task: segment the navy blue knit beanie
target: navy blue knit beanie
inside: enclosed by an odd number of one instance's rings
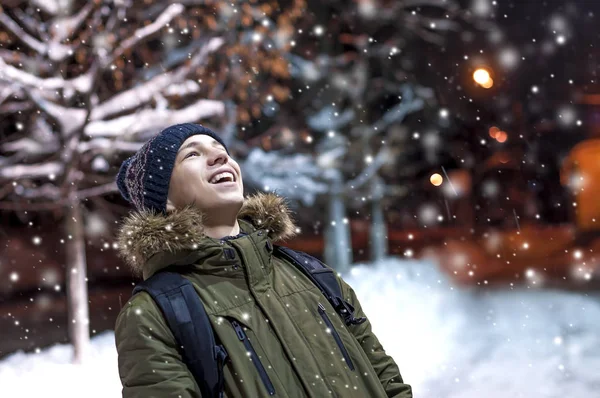
[[[219,142],[225,149],[229,153],[223,141],[215,132],[201,125],[188,123],[169,126],[151,139],[139,149],[137,153],[124,161],[121,166],[116,180],[119,191],[126,200],[134,205],[137,210],[156,210],[165,214],[170,180],[177,153],[184,141],[191,136],[201,134],[210,136]]]

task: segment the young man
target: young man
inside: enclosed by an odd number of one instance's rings
[[[137,209],[124,222],[118,237],[121,254],[134,272],[146,279],[167,267],[180,273],[191,282],[205,307],[215,335],[227,351],[229,357],[224,366],[224,396],[249,398],[273,395],[284,397],[412,397],[411,386],[404,384],[395,361],[387,355],[371,329],[369,320],[347,326],[318,288],[303,273],[283,259],[273,255],[273,243],[292,237],[296,229],[284,200],[272,194],[260,194],[244,199],[242,172],[217,134],[202,126],[193,124],[179,124],[164,130],[123,163],[117,178],[120,193]],[[121,308],[116,324],[116,338],[119,371],[125,398],[174,397],[189,398],[201,396],[199,387],[183,360],[174,337],[157,305],[147,292],[139,292]],[[353,289],[339,278],[344,298],[355,308],[355,317],[365,317]]]

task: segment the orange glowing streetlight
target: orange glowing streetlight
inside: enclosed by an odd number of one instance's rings
[[[490,137],[495,139],[496,140],[500,143],[502,143],[506,142],[508,138],[508,134],[504,131],[495,126],[493,126],[489,128],[489,133]]]
[[[439,186],[441,185],[443,181],[443,177],[438,173],[435,173],[431,175],[430,180],[431,184],[435,186]]]
[[[497,136],[500,131],[499,127],[493,126],[489,128],[489,133],[490,137],[496,139]]]
[[[492,87],[494,83],[493,80],[490,75],[489,71],[483,68],[478,68],[473,74],[473,78],[476,83],[485,88],[488,89]]]
[[[506,142],[506,141],[508,137],[506,132],[502,131],[501,131],[497,133],[495,137],[498,142],[502,143]]]

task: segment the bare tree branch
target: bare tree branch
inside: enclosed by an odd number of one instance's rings
[[[29,155],[35,155],[50,154],[56,152],[59,146],[50,146],[45,143],[40,142],[32,139],[28,137],[23,137],[23,138],[13,141],[7,143],[2,146],[2,150],[10,152],[23,152]]]
[[[402,88],[402,102],[401,102],[387,111],[377,122],[373,124],[373,128],[369,133],[371,136],[383,131],[391,124],[402,121],[408,114],[415,112],[423,108],[424,102],[422,98],[416,97],[412,88],[408,85],[404,85]]]
[[[212,0],[168,0],[160,3],[156,2],[149,6],[144,8],[138,13],[136,15],[137,18],[143,20],[153,19],[160,11],[164,3],[170,4],[177,3],[181,4],[187,7],[192,6],[203,6],[213,4]],[[232,6],[243,3],[247,2],[247,0],[231,0],[227,2]],[[260,17],[264,17],[264,13],[260,13]]]
[[[66,39],[71,38],[72,34],[79,28],[90,14],[93,9],[102,2],[96,2],[92,1],[86,3],[79,11],[78,13],[72,16],[56,18],[50,25],[50,32],[52,36],[52,41],[59,43]]]
[[[187,67],[182,68],[174,73],[175,82],[180,82],[193,70],[205,63],[206,59],[211,53],[216,52],[219,48],[223,46],[225,42],[223,38],[219,37],[214,37],[209,40],[198,52],[191,60]]]
[[[24,198],[31,199],[35,199],[42,198],[48,200],[53,201],[57,200],[61,198],[61,193],[60,189],[53,184],[47,183],[39,187],[33,188],[26,188],[18,195]]]
[[[423,40],[436,45],[442,45],[444,41],[444,37],[440,34],[434,32],[424,28],[419,21],[414,22],[416,23],[408,22],[403,26],[407,29],[411,30],[419,37]]]
[[[372,136],[387,130],[387,137],[390,133],[387,128],[390,124],[402,122],[408,114],[418,111],[423,108],[424,104],[423,99],[415,95],[413,87],[409,84],[405,84],[401,86],[402,98],[401,102],[389,110],[376,122],[368,129],[365,138],[367,140]],[[347,195],[357,188],[360,187],[375,177],[379,169],[389,160],[391,155],[388,146],[383,146],[379,151],[370,164],[356,178],[345,183],[344,191]]]
[[[76,192],[75,196],[80,199],[83,199],[91,197],[100,196],[110,193],[117,192],[118,188],[116,182],[114,181],[107,184],[101,185],[95,187],[83,189]]]
[[[27,165],[19,165],[5,166],[0,169],[0,178],[11,180],[15,180],[23,178],[49,177],[51,175],[57,176],[63,173],[64,167],[63,163],[54,161],[46,163]]]
[[[133,35],[123,41],[117,49],[113,51],[109,58],[106,59],[103,65],[105,67],[109,65],[117,58],[123,55],[124,52],[141,42],[150,38],[157,33],[168,23],[175,17],[181,14],[184,10],[184,6],[178,3],[176,3],[168,6],[156,20],[156,21],[142,28],[136,30]]]
[[[47,56],[54,61],[61,61],[63,60],[72,54],[72,47],[58,43],[50,42],[52,43],[45,44],[30,35],[26,32],[12,19],[4,12],[0,12],[0,24],[4,25],[7,29],[17,37],[30,48],[42,55]]]
[[[148,80],[157,75],[162,74],[189,59],[191,53],[196,53],[198,48],[203,46],[207,39],[196,39],[186,46],[178,48],[175,48],[168,52],[159,64],[152,65],[145,69],[140,71],[140,75],[143,80]]]
[[[360,173],[358,177],[345,183],[343,190],[345,194],[349,194],[354,190],[360,187],[372,179],[376,174],[381,167],[385,162],[389,160],[389,151],[387,147],[383,147],[377,154],[374,158],[372,162]]]
[[[58,0],[29,0],[32,4],[41,9],[47,13],[53,16],[57,15],[60,9],[59,2]]]
[[[150,101],[156,94],[161,92],[173,84],[181,83],[189,73],[200,65],[204,63],[209,54],[214,52],[220,48],[225,42],[222,38],[217,37],[209,40],[193,58],[189,64],[183,66],[176,71],[158,75],[148,81],[116,95],[92,109],[91,120],[100,120],[105,119],[115,114],[137,108]]]
[[[53,103],[43,98],[34,90],[30,90],[29,93],[30,97],[41,109],[58,122],[61,127],[61,132],[64,139],[83,126],[86,120],[88,110],[79,108],[67,108]]]
[[[184,82],[171,84],[162,91],[165,96],[175,96],[184,97],[193,94],[197,94],[200,90],[200,85],[194,81],[189,79]]]
[[[16,51],[12,51],[3,49],[0,49],[0,59],[2,59],[6,62],[11,63],[15,63],[20,62],[23,57],[27,57],[25,55]]]
[[[58,138],[42,115],[36,117],[29,129],[30,133],[29,136],[5,143],[1,146],[2,150],[9,152],[15,152],[26,157],[52,154],[59,151],[60,143]],[[0,167],[3,164],[14,164],[15,162],[0,162]]]
[[[27,87],[32,87],[41,90],[52,90],[69,89],[84,93],[88,92],[91,88],[91,71],[85,74],[72,79],[66,80],[61,77],[40,78],[7,64],[0,57],[0,79],[10,82],[15,82]]]
[[[80,142],[78,145],[78,151],[82,153],[90,151],[97,151],[108,150],[122,152],[135,152],[143,146],[144,142],[129,142],[97,137],[90,141],[84,142]]]
[[[26,55],[17,51],[13,51],[2,49],[0,49],[0,58],[4,60],[6,63],[22,67],[29,69],[34,69],[43,74],[48,73],[52,68],[50,61],[33,58]]]
[[[51,201],[47,202],[42,202],[24,203],[22,200],[18,202],[5,201],[0,203],[0,209],[7,210],[53,210],[70,205],[72,198],[68,197],[63,197],[61,190],[52,184],[45,184],[40,187],[34,188],[25,188],[21,194],[21,198],[30,200],[43,198]],[[117,185],[114,181],[106,184],[80,190],[73,193],[73,197],[80,200],[88,198],[101,196],[110,193],[118,191]],[[12,184],[8,184],[0,190],[0,199],[8,191],[12,190]]]
[[[8,85],[10,86],[6,86],[1,92],[0,90],[0,104],[1,104],[11,95],[16,91],[12,85]]]
[[[25,101],[21,102],[11,102],[4,104],[0,105],[0,114],[11,114],[28,111],[34,107],[33,103],[30,101]]]
[[[113,10],[105,25],[106,31],[110,32],[115,30],[123,19],[125,19],[127,8],[131,6],[131,0],[123,0],[119,1],[113,1]]]
[[[435,29],[437,31],[455,31],[455,32],[459,31],[461,27],[460,24],[455,21],[448,19],[436,18],[432,18],[422,17],[422,24],[431,29]]]
[[[27,46],[41,54],[45,53],[46,49],[43,43],[39,42],[39,41],[28,34],[11,18],[4,12],[0,12],[0,24],[4,25],[7,29],[17,37],[21,39]]]
[[[13,7],[12,12],[14,16],[16,21],[23,27],[31,32],[35,36],[40,38],[42,42],[49,38],[47,33],[42,32],[42,29],[40,29],[41,24],[35,19],[30,16],[17,7]]]
[[[159,130],[170,125],[180,123],[216,116],[220,116],[224,114],[225,106],[222,101],[206,100],[202,99],[187,107],[179,110],[168,109],[160,111],[153,109],[143,110],[135,114],[123,116],[118,118],[106,121],[93,121],[85,127],[85,134],[90,137],[102,137],[135,136],[142,132],[150,130]]]

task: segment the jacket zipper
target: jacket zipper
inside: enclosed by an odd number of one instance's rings
[[[318,305],[318,311],[327,326],[330,330],[332,335],[338,346],[342,354],[344,359],[351,370],[354,371],[354,367],[349,355],[345,347],[342,342],[340,337],[338,333],[334,327],[327,314],[325,311],[325,307],[320,303]]]
[[[231,323],[235,330],[239,340],[242,341],[246,349],[250,354],[253,363],[254,363],[257,370],[263,383],[268,391],[270,395],[275,395],[275,390],[273,385],[269,378],[265,369],[257,355],[251,343],[248,339],[243,329],[237,321],[233,320],[232,319]]]

